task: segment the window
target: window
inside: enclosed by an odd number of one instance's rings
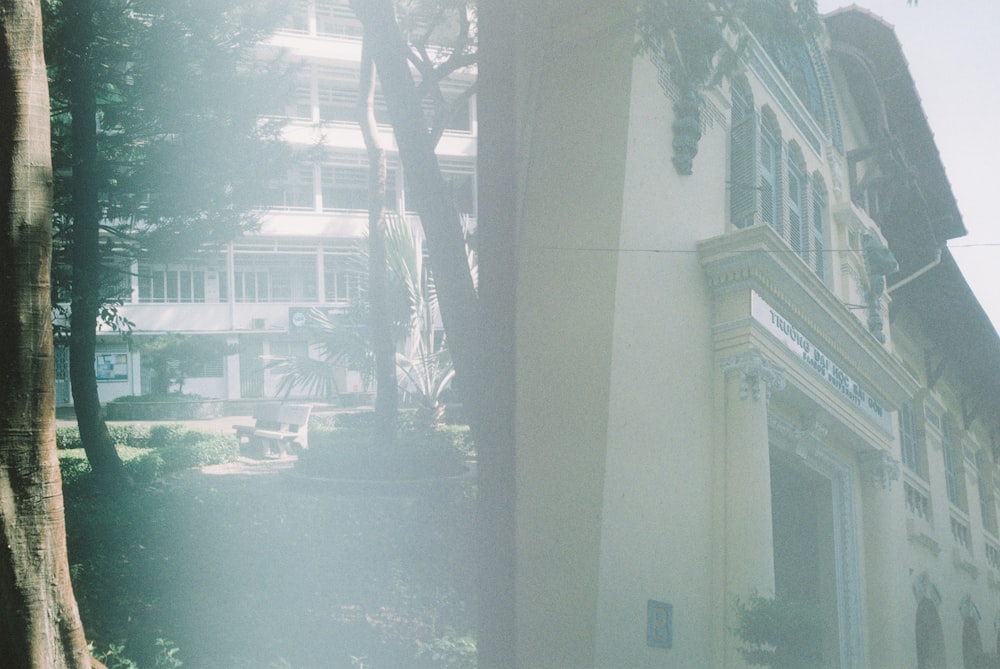
[[[277,252],[268,254],[258,253],[238,253],[234,259],[235,265],[233,294],[235,302],[314,302],[318,300],[316,255],[308,253],[283,253]]]
[[[322,191],[322,206],[324,210],[335,209],[368,210],[368,183],[369,175],[367,166],[326,164],[321,167]],[[396,185],[395,172],[389,167],[386,178],[386,208],[391,210],[396,208]]]
[[[790,142],[788,151],[789,157],[787,174],[788,180],[786,203],[788,217],[789,237],[789,242],[793,250],[808,264],[810,239],[808,199],[809,187],[806,177],[805,163],[801,151],[795,142]]]
[[[156,265],[141,261],[138,267],[138,297],[140,303],[202,303],[208,301],[217,301],[218,295],[213,295],[211,300],[206,300],[207,292],[206,285],[217,286],[219,273],[202,268],[185,265]]]
[[[330,165],[323,165],[321,169],[322,191],[322,203],[323,209],[347,209],[366,210],[368,205],[368,197],[367,168]]]
[[[817,171],[810,177],[802,150],[795,140],[783,143],[776,115],[766,106],[759,111],[754,106],[752,94],[746,80],[737,80],[731,89],[732,101],[730,151],[730,216],[732,224],[738,228],[764,224],[774,229],[817,276],[824,280],[826,270],[824,258],[827,209],[827,196],[825,183]]]
[[[343,257],[327,253],[324,259],[324,285],[326,302],[333,302],[348,303],[359,299],[361,291],[361,275],[356,271],[346,267]]]
[[[222,378],[224,375],[224,358],[220,358],[204,361],[191,362],[185,375],[189,378]]]
[[[918,441],[913,406],[909,403],[900,407],[898,418],[901,447],[901,454],[903,463],[910,471],[926,480],[927,476],[922,449],[922,444]]]
[[[984,529],[993,535],[997,537],[997,518],[995,500],[993,490],[993,462],[986,450],[982,450],[977,453],[976,461],[977,477],[981,515]]]
[[[825,234],[825,224],[827,216],[827,191],[825,182],[819,173],[815,172],[811,181],[812,229],[812,243],[813,259],[812,266],[814,271],[821,279],[825,279],[825,258],[824,254],[825,248],[824,238]]]
[[[931,506],[929,497],[908,481],[904,481],[903,485],[907,510],[913,516],[925,522],[930,523],[932,522]]]
[[[361,37],[363,33],[360,23],[347,3],[336,0],[315,0],[316,34],[334,35],[344,37]]]
[[[762,119],[759,143],[758,162],[758,181],[757,185],[760,195],[759,205],[761,221],[774,229],[780,236],[784,236],[783,224],[779,207],[780,195],[780,185],[779,181],[781,160],[781,143],[777,120],[769,109],[765,108],[762,113]]]
[[[949,501],[963,511],[967,509],[967,503],[964,480],[963,455],[960,444],[956,443],[957,439],[952,421],[946,416],[941,420],[942,436],[942,444],[947,492]]]
[[[269,187],[266,204],[271,207],[286,208],[313,209],[314,205],[313,192],[313,167],[311,163],[304,163],[273,180]]]
[[[236,302],[269,302],[268,279],[268,273],[264,271],[257,271],[235,270],[234,275],[234,298]]]
[[[952,515],[950,522],[952,535],[955,542],[967,550],[971,552],[971,538],[969,526],[963,521]]]

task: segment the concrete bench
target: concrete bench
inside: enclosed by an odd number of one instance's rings
[[[259,429],[270,430],[279,428],[279,419],[280,403],[273,403],[258,404],[254,410],[253,415],[254,425],[240,424],[233,425],[237,439],[240,444],[241,448],[245,445],[249,446],[251,451],[259,450],[259,444],[255,444],[253,436],[255,430]]]
[[[294,405],[289,404],[280,406],[277,415],[277,427],[258,427],[253,430],[250,440],[252,444],[256,441],[263,445],[264,454],[273,453],[283,455],[289,450],[296,453],[307,447],[308,429],[308,422],[312,407],[308,405]]]

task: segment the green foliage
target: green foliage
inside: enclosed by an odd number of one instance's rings
[[[428,658],[434,662],[436,666],[445,667],[449,669],[476,669],[478,660],[476,642],[471,635],[459,635],[453,628],[445,628],[445,634],[432,640],[428,643],[418,642],[417,658]]]
[[[149,427],[128,425],[109,427],[126,471],[131,480],[138,485],[148,485],[168,473],[184,469],[232,461],[239,455],[238,445],[234,436],[189,430],[178,424],[168,424]],[[66,427],[57,429],[60,463],[64,485],[70,485],[85,479],[91,470],[75,427]]]
[[[116,397],[114,402],[127,403],[139,403],[186,402],[210,399],[194,393],[170,392],[161,394],[129,395]]]
[[[297,486],[273,474],[254,477],[194,474],[169,478],[154,487],[125,489],[114,495],[98,494],[82,480],[66,486],[67,533],[74,590],[90,637],[102,651],[112,643],[141,669],[177,666],[155,662],[178,645],[184,652],[171,655],[189,667],[275,668],[308,667],[350,668],[350,654],[362,658],[365,667],[462,667],[448,657],[472,651],[464,638],[475,629],[475,482],[469,481],[434,487],[415,498],[341,494],[331,487]],[[421,645],[431,645],[441,656],[435,661],[428,650],[415,658]],[[157,638],[176,640],[164,650],[155,644]]]
[[[91,656],[102,662],[110,669],[141,669],[139,665],[125,654],[126,644],[109,643],[106,651],[97,651],[92,641],[88,646]],[[184,664],[179,658],[179,648],[170,641],[159,638],[155,641],[156,649],[156,654],[154,658],[154,669],[178,669]]]
[[[767,46],[774,43],[783,44],[791,39],[801,42],[803,33],[814,36],[822,28],[814,0],[726,0],[641,0],[636,13],[637,52],[649,56],[662,70],[666,69],[679,94],[673,105],[674,117],[672,128],[673,161],[680,174],[691,174],[693,162],[701,135],[701,89],[718,83],[737,69],[742,51],[746,48],[747,27]]]
[[[177,388],[177,394],[182,394],[185,380],[197,369],[209,362],[214,362],[235,351],[235,347],[227,343],[225,339],[201,336],[189,337],[172,333],[152,338],[135,338],[144,363],[152,372],[152,395],[161,396],[169,396],[175,384]]]
[[[457,475],[465,471],[465,462],[473,453],[468,426],[445,426],[435,429],[406,427],[403,419],[396,441],[390,445],[373,444],[373,428],[366,424],[371,413],[336,414],[334,418],[322,416],[310,422],[309,449],[300,454],[296,469],[306,475],[327,478],[386,480],[412,480]],[[340,426],[341,419],[348,426]],[[414,411],[406,414],[412,418]]]
[[[739,651],[748,664],[776,669],[811,669],[820,665],[821,620],[815,606],[789,598],[781,597],[766,598],[753,591],[747,601],[735,600],[739,622],[735,633],[744,644]]]
[[[140,448],[144,447],[149,436],[149,426],[134,424],[113,424],[108,426],[108,430],[113,442],[118,448],[125,447]],[[57,449],[74,449],[83,447],[80,439],[78,427],[74,426],[57,427],[56,434]]]
[[[222,463],[234,460],[239,454],[239,446],[234,435],[208,433],[190,430],[175,424],[152,426],[148,444],[162,458],[164,468],[169,471]]]

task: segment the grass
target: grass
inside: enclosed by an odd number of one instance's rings
[[[446,481],[412,498],[341,494],[328,485],[300,486],[276,474],[212,475],[193,470],[165,473],[162,467],[148,484],[110,494],[97,489],[79,463],[80,452],[62,449],[64,470],[76,471],[65,486],[70,561],[75,589],[88,636],[98,648],[125,646],[121,653],[135,660],[139,669],[154,668],[166,642],[187,669],[316,668],[475,667],[473,631],[474,544],[472,540],[475,486],[466,482]],[[136,447],[120,452],[132,463],[147,461],[163,451]]]

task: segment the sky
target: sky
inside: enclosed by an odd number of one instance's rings
[[[996,204],[1000,190],[1000,172],[993,164],[1000,159],[1000,32],[1000,0],[919,0],[917,5],[909,5],[906,0],[857,0],[854,4],[865,8],[893,25],[907,60],[968,234],[949,243],[949,247],[969,285],[991,319],[995,328],[1000,332],[1000,216]],[[824,13],[852,4],[851,0],[818,0],[819,11]]]

